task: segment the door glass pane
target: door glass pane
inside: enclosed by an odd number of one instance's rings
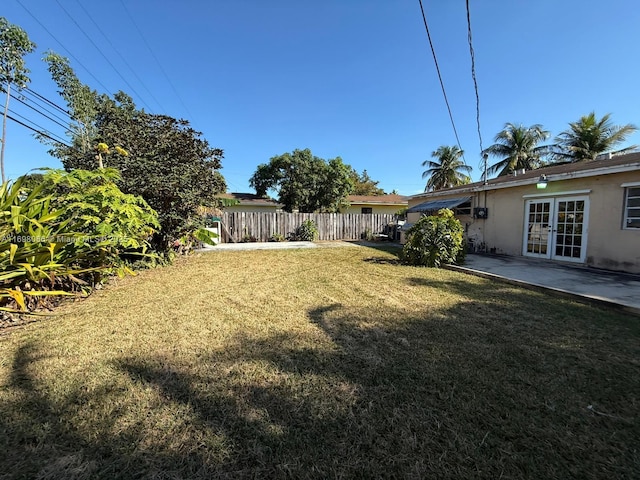
[[[565,200],[561,201],[557,201],[558,212],[555,216],[556,226],[556,241],[555,256],[579,259],[583,257],[583,223],[585,219],[584,214],[587,205],[585,200]]]
[[[550,243],[549,228],[553,220],[550,216],[551,208],[551,201],[535,201],[529,203],[527,208],[528,214],[526,246],[526,253],[537,255],[543,255],[547,256],[549,241]]]

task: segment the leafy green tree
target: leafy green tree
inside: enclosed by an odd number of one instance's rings
[[[421,165],[428,168],[422,173],[422,178],[428,178],[425,191],[432,191],[466,184],[471,182],[469,174],[472,168],[464,163],[462,159],[463,151],[456,146],[442,146],[432,153],[432,157],[437,160],[425,160]]]
[[[113,98],[90,91],[78,81],[72,69],[66,67],[65,59],[54,57],[55,71],[52,75],[77,122],[77,128],[70,128],[71,147],[59,144],[52,144],[52,154],[61,160],[66,170],[82,169],[91,170],[104,163],[104,167],[111,167],[120,171],[120,179],[115,182],[123,192],[140,196],[157,212],[161,228],[154,236],[152,244],[157,251],[167,251],[174,241],[200,228],[205,220],[198,213],[199,207],[217,205],[216,195],[227,190],[224,178],[219,171],[224,151],[212,147],[190,125],[188,121],[164,115],[150,114],[137,109],[131,97],[122,92],[116,93]]]
[[[487,171],[489,175],[497,173],[501,176],[507,175],[521,169],[530,170],[538,168],[544,164],[542,157],[549,152],[549,146],[539,144],[549,138],[549,132],[543,129],[541,125],[537,124],[527,127],[510,123],[506,123],[503,130],[498,133],[494,139],[496,143],[485,149],[483,153],[500,158],[498,162],[490,166]]]
[[[295,210],[308,213],[318,211],[334,212],[346,205],[346,198],[354,188],[351,176],[352,168],[343,163],[340,157],[327,161],[313,155],[309,149],[301,150],[297,149],[292,152],[272,157],[268,164],[260,164],[250,180],[251,187],[255,189],[258,195],[266,195],[269,190],[276,190],[279,202],[283,204],[283,210],[290,212]]]
[[[593,111],[589,115],[583,116],[577,121],[569,124],[569,129],[562,132],[556,137],[554,156],[560,162],[576,162],[588,160],[594,160],[600,154],[608,152],[615,154],[623,153],[637,149],[635,145],[616,150],[615,148],[622,143],[632,134],[637,131],[637,127],[631,124],[621,125],[613,125],[609,114],[604,115],[601,119],[597,119]]]
[[[379,181],[373,181],[365,168],[360,175],[355,169],[352,169],[351,178],[354,185],[354,190],[350,193],[353,195],[373,196],[382,195],[386,195],[383,189],[378,187]]]
[[[51,152],[60,158],[77,157],[95,158],[96,139],[98,134],[96,123],[98,114],[99,102],[99,97],[97,92],[86,85],[82,84],[69,64],[69,60],[52,51],[47,51],[43,59],[47,63],[49,72],[59,88],[59,93],[66,102],[72,121],[69,126],[69,135],[72,144],[71,148],[64,149],[59,146]]]
[[[30,70],[25,67],[24,56],[33,51],[36,46],[28,37],[27,33],[23,31],[20,27],[10,24],[4,17],[0,17],[0,88],[6,95],[3,117],[2,144],[0,151],[0,167],[1,179],[4,184],[5,176],[4,160],[6,141],[6,127],[10,95],[12,85],[14,85],[19,89],[23,88],[30,80],[28,75]]]

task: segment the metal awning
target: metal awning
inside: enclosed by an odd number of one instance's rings
[[[439,200],[431,201],[422,203],[412,207],[407,210],[407,213],[424,212],[437,211],[443,208],[454,208],[462,204],[470,201],[472,197],[468,196],[469,197],[462,197]]]

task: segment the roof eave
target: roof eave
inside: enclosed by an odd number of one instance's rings
[[[477,183],[459,187],[414,195],[409,198],[412,200],[423,198],[430,198],[444,195],[466,193],[471,193],[530,185],[538,183],[538,176],[516,180],[517,176],[511,181],[505,181],[495,184],[490,184]],[[561,173],[555,174],[545,174],[549,182],[589,177],[640,170],[640,162],[634,162],[632,163],[610,167],[601,167],[587,170]]]

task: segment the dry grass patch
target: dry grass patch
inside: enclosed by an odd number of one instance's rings
[[[478,478],[637,478],[640,474],[638,411],[640,392],[638,319],[450,271],[422,269],[397,265],[393,251],[353,248],[274,251],[214,252],[119,281],[85,301],[65,306],[60,317],[29,325],[0,339],[0,478],[317,478],[340,477]]]

